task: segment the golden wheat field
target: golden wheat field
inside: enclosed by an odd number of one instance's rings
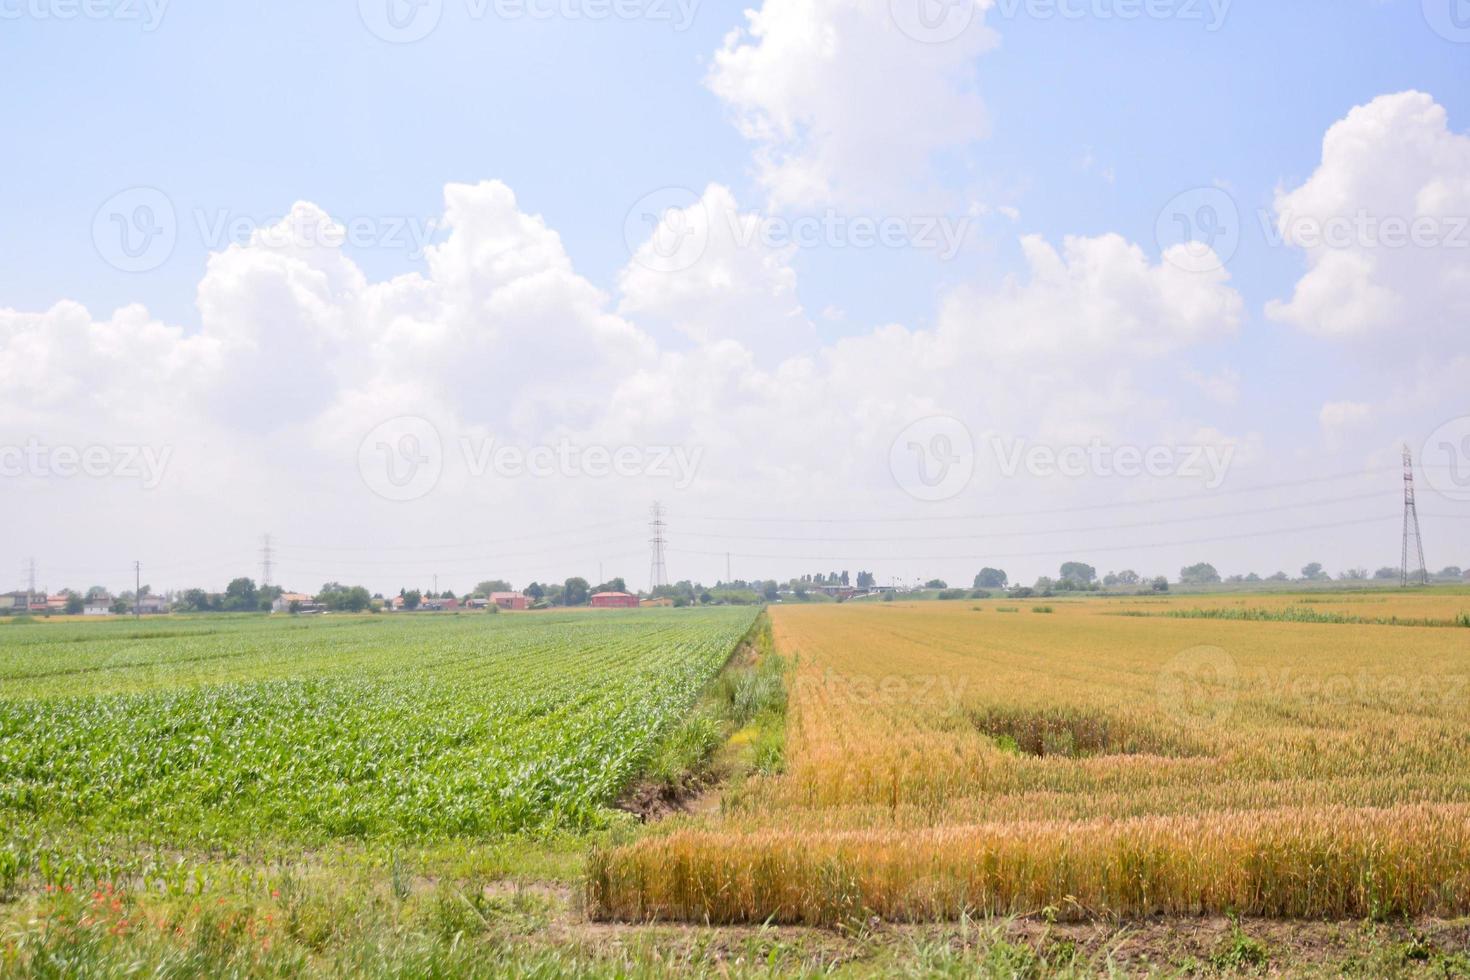
[[[1293,918],[1470,913],[1470,630],[1453,625],[1470,609],[1470,594],[1363,595],[894,603],[775,607],[771,612],[776,649],[792,662],[784,771],[728,788],[719,814],[668,820],[640,839],[593,855],[589,907],[606,918],[829,923],[860,914],[908,921],[973,913],[1034,914],[1070,918],[1223,912]],[[1437,627],[1314,621],[1311,610],[1360,619],[1435,622]],[[1272,619],[1193,618],[1211,607],[1271,611]]]

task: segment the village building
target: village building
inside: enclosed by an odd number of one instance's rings
[[[602,592],[592,595],[590,603],[593,608],[638,608],[639,600],[637,596],[624,592]]]

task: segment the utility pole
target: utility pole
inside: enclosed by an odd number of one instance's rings
[[[141,561],[135,561],[135,596],[133,609],[135,620],[140,617],[141,589]]]
[[[28,597],[27,601],[29,606],[30,598],[36,594],[36,562],[34,556],[28,560]]]
[[[433,576],[433,593],[437,599],[438,593],[438,577],[436,572]]]
[[[1401,574],[1401,587],[1409,586],[1410,570],[1410,551],[1409,542],[1411,530],[1416,544],[1419,569],[1417,574],[1421,585],[1428,585],[1428,579],[1415,496],[1413,462],[1411,450],[1406,444],[1403,450],[1405,507],[1403,528]]]

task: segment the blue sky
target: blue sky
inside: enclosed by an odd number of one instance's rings
[[[473,18],[464,0],[447,0],[439,28],[417,44],[388,44],[371,34],[355,3],[168,4],[155,30],[117,16],[57,20],[58,0],[0,0],[0,85],[5,93],[0,182],[0,309],[40,315],[66,299],[82,303],[98,321],[133,302],[186,337],[211,335],[195,300],[212,251],[197,224],[224,216],[268,225],[305,200],[339,220],[430,219],[443,213],[446,184],[504,181],[522,214],[542,216],[576,271],[669,353],[698,354],[703,336],[680,324],[666,295],[631,304],[620,280],[632,259],[624,222],[635,201],[661,187],[728,187],[738,208],[775,214],[932,212],[974,218],[964,249],[948,262],[912,249],[802,248],[778,261],[792,288],[761,286],[798,302],[811,328],[810,357],[894,323],[912,331],[937,330],[955,294],[1000,291],[1032,274],[1020,235],[1037,235],[1058,249],[1067,236],[1121,236],[1161,264],[1155,226],[1167,201],[1190,188],[1224,187],[1242,211],[1241,244],[1225,267],[1241,306],[1229,329],[1203,331],[1162,365],[1098,369],[1098,393],[1125,382],[1149,389],[1139,411],[1174,411],[1194,425],[1257,441],[1255,477],[1311,465],[1380,463],[1399,437],[1427,432],[1453,415],[1452,397],[1426,397],[1417,417],[1392,417],[1357,446],[1322,431],[1325,404],[1351,402],[1350,417],[1382,417],[1379,399],[1417,386],[1413,363],[1391,368],[1368,347],[1341,344],[1263,313],[1269,301],[1288,299],[1310,263],[1304,250],[1269,243],[1256,214],[1271,211],[1277,190],[1303,187],[1323,163],[1323,135],[1357,106],[1409,89],[1427,94],[1446,114],[1452,136],[1470,131],[1470,46],[1438,35],[1424,12],[1437,0],[1305,0],[1229,3],[1218,31],[1188,17],[1043,19],[999,2],[982,13],[992,35],[941,82],[983,100],[986,121],[969,139],[941,141],[926,160],[924,204],[867,203],[851,194],[781,205],[760,167],[761,142],[737,124],[784,110],[773,102],[734,104],[709,81],[728,34],[747,25],[737,5],[698,4],[685,31],[663,19]],[[134,186],[162,189],[179,213],[178,246],[161,267],[133,274],[110,267],[93,242],[93,216],[112,195]],[[425,258],[398,246],[344,249],[369,282],[429,269]],[[525,406],[509,395],[501,408],[458,412],[466,424],[505,431]],[[1236,376],[1237,397],[1216,408],[1185,375]],[[981,427],[982,408],[956,396],[941,408]],[[829,92],[868,91],[860,66],[850,79],[825,77]],[[765,0],[773,19],[781,7],[824,9],[801,0]],[[850,125],[845,113],[827,121],[807,110],[803,126]],[[907,63],[921,73],[929,53],[919,44]],[[898,112],[890,140],[910,140]],[[262,506],[259,525],[283,522]],[[759,47],[749,32],[731,46]],[[788,478],[800,468],[770,460]],[[228,427],[197,440],[228,439]]]
[[[158,29],[149,33],[133,22],[14,20],[0,34],[0,77],[8,93],[1,201],[9,231],[0,238],[0,295],[18,309],[38,309],[71,297],[99,312],[138,301],[175,323],[197,322],[192,296],[207,253],[197,234],[187,234],[166,268],[146,275],[117,274],[98,258],[90,241],[91,213],[113,192],[139,183],[162,187],[184,208],[225,209],[265,219],[306,198],[338,214],[433,215],[448,180],[503,179],[562,235],[579,270],[606,286],[628,257],[622,234],[625,209],[646,191],[666,185],[749,187],[746,147],[701,79],[723,35],[741,23],[738,8],[703,4],[682,33],[663,21],[472,20],[451,3],[442,28],[415,45],[388,46],[365,30],[352,3],[309,5],[265,0],[249,5],[170,4]],[[1470,113],[1470,51],[1431,33],[1416,2],[1235,2],[1216,32],[1194,21],[994,20],[1000,47],[975,63],[994,128],[956,169],[973,168],[1023,210],[1022,229],[1053,237],[1114,231],[1148,242],[1157,210],[1177,190],[1223,181],[1252,206],[1268,207],[1277,183],[1309,175],[1320,156],[1321,133],[1349,109],[1382,93],[1416,89],[1432,93],[1462,130]],[[805,305],[857,310],[856,327],[925,317],[936,281],[962,276],[1001,276],[1016,267],[1009,224],[997,218],[984,227],[992,241],[954,270],[907,262],[898,277],[870,254],[804,255],[801,268]],[[1289,287],[1296,270],[1266,254],[1253,220],[1231,272],[1254,307]],[[382,277],[402,270],[408,257],[364,248],[363,267]]]

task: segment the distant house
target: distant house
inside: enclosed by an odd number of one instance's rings
[[[21,592],[12,592],[10,593],[0,594],[0,610],[26,611],[29,607],[29,594]]]
[[[489,597],[491,602],[499,608],[512,611],[529,609],[530,601],[526,595],[518,592],[495,592]]]
[[[170,603],[164,596],[151,594],[145,596],[136,603],[137,612],[142,615],[150,615],[167,614],[170,610]]]
[[[45,601],[47,610],[56,613],[64,613],[69,596],[65,593],[60,593],[54,595],[48,596]]]
[[[323,607],[315,601],[313,596],[297,593],[283,593],[272,602],[272,613],[287,613],[292,612],[292,604],[296,604],[296,613],[319,613],[323,611]]]
[[[109,616],[113,614],[112,607],[114,601],[112,597],[106,594],[99,596],[87,598],[84,603],[84,615],[91,616]]]
[[[624,592],[603,592],[595,594],[591,597],[590,603],[593,608],[638,608],[639,601],[637,596]]]
[[[670,597],[665,596],[663,597],[650,598],[640,600],[639,607],[672,607],[675,605],[674,600]]]

